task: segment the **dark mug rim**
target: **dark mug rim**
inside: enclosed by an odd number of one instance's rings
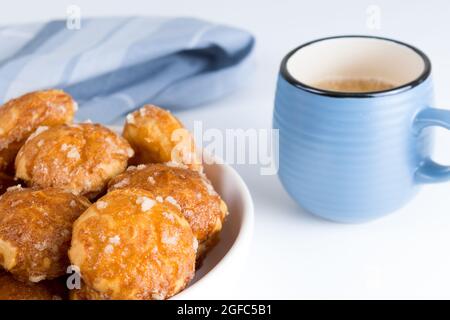
[[[307,42],[293,49],[289,52],[286,55],[281,61],[280,72],[284,79],[298,88],[315,94],[332,97],[357,98],[362,98],[377,97],[396,94],[409,90],[417,86],[426,80],[431,73],[431,64],[430,60],[424,52],[413,46],[403,42],[389,38],[365,35],[342,35],[338,36],[331,36],[318,39]],[[326,90],[313,87],[299,81],[292,76],[287,69],[287,62],[293,54],[305,47],[318,42],[334,39],[338,39],[341,38],[362,38],[377,39],[392,42],[406,47],[412,50],[420,56],[424,63],[424,69],[420,75],[415,79],[405,84],[390,89],[378,91],[358,92],[343,92]]]

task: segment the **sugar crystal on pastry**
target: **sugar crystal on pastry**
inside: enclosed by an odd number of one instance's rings
[[[29,93],[9,101],[0,107],[0,170],[4,170],[12,167],[16,155],[20,148],[30,136],[38,134],[48,127],[71,123],[73,119],[76,108],[76,103],[68,94],[60,90],[43,90]]]
[[[74,125],[63,125],[50,128],[37,134],[26,142],[19,151],[15,162],[16,168],[16,176],[24,181],[29,185],[35,187],[57,187],[61,189],[93,198],[104,189],[110,179],[125,170],[129,156],[128,150],[131,148],[127,141],[107,128],[97,124],[84,124]]]
[[[64,275],[69,264],[67,253],[71,238],[72,225],[75,220],[90,204],[88,200],[83,197],[73,195],[56,188],[47,188],[39,190],[24,188],[17,188],[8,190],[0,199],[0,265],[20,280],[25,281],[38,282],[45,279],[52,279]],[[70,205],[73,201],[76,205]]]
[[[141,188],[150,191],[153,199],[157,202],[164,200],[165,203],[169,203],[179,208],[191,226],[194,234],[200,243],[201,248],[200,253],[206,252],[215,241],[214,241],[222,227],[222,224],[228,212],[226,204],[222,200],[204,174],[198,172],[193,170],[169,166],[165,164],[149,164],[139,170],[128,170],[112,179],[109,184],[109,191],[124,188]],[[125,180],[126,184],[122,185]]]
[[[167,202],[161,203],[154,201],[150,192],[142,189],[119,189],[109,192],[99,200],[108,203],[105,209],[99,210],[93,205],[79,217],[74,226],[72,242],[69,254],[72,263],[79,267],[85,286],[72,297],[75,299],[156,299],[165,299],[174,295],[184,288],[194,276],[196,253],[193,243],[195,238],[188,223],[183,217],[178,208]]]
[[[172,162],[181,165],[185,165],[190,168],[201,171],[202,169],[201,160],[197,155],[193,137],[184,127],[180,121],[168,111],[154,105],[146,105],[138,110],[127,115],[123,135],[130,143],[135,151],[135,155],[131,160],[133,164],[157,163]]]

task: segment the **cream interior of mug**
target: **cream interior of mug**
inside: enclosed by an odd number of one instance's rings
[[[288,59],[286,67],[289,74],[298,81],[311,87],[320,82],[326,80],[365,79],[374,79],[387,82],[397,87],[405,85],[419,78],[424,71],[425,67],[424,59],[414,50],[406,45],[383,39],[359,37],[343,37],[320,40],[300,48]]]

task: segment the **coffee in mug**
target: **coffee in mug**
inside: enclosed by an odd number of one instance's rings
[[[313,86],[319,89],[324,90],[340,92],[373,92],[386,90],[394,88],[396,85],[387,81],[379,79],[373,78],[351,78],[335,79],[331,78],[322,80],[314,84]]]

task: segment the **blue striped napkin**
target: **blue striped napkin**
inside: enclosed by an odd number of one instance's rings
[[[30,91],[47,88],[61,88],[73,95],[80,107],[77,116],[79,120],[90,119],[97,122],[113,123],[132,110],[146,103],[153,103],[173,110],[193,107],[217,98],[233,90],[242,83],[249,71],[249,56],[254,44],[254,38],[245,31],[192,18],[134,17],[120,18],[91,18],[82,20],[80,29],[67,29],[65,20],[0,27],[0,102]]]

